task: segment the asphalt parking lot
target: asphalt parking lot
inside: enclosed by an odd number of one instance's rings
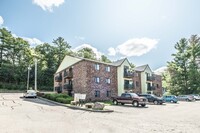
[[[137,108],[130,106],[132,105],[118,106],[106,106],[107,109],[112,109],[115,111],[111,113],[104,113],[90,112],[79,110],[73,110],[66,107],[58,106],[39,99],[29,99],[19,98],[23,95],[19,93],[0,93],[0,133],[67,133],[119,133],[123,132],[130,133],[169,133],[200,133],[200,101],[192,102],[179,102],[179,104],[150,105],[144,108],[141,107]]]

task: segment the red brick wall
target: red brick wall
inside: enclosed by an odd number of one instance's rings
[[[141,93],[141,76],[140,72],[136,72],[136,73],[133,78],[132,77],[135,87],[133,90],[134,93]],[[136,86],[136,80],[139,84],[139,86]]]
[[[155,80],[153,82],[156,87],[154,91],[152,92],[155,94],[159,96],[162,96],[163,92],[162,87],[162,76],[158,75],[155,75]],[[158,83],[158,88],[157,86]]]
[[[97,100],[98,101],[103,100],[107,100],[111,98],[106,96],[107,92],[107,91],[111,91],[111,95],[114,96],[118,95],[117,94],[117,67],[111,66],[110,67],[111,72],[106,72],[106,66],[108,66],[109,65],[97,63],[100,65],[100,70],[95,70],[95,62],[87,61],[82,61],[74,65],[73,70],[73,87],[74,93],[84,93],[88,95],[86,97],[88,101],[89,99],[93,101]],[[100,97],[95,97],[95,90],[101,91],[100,92]],[[100,77],[100,81],[99,83],[95,83],[95,77]],[[109,84],[106,83],[106,78],[110,78],[111,79],[111,83]]]

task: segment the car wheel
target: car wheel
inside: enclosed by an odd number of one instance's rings
[[[142,107],[145,107],[147,105],[145,104],[141,104]]]
[[[154,101],[155,106],[157,103],[158,105],[158,101]]]
[[[190,99],[186,99],[187,103],[189,100]]]
[[[121,103],[121,105],[124,105],[124,103]]]
[[[117,100],[115,100],[112,102],[116,105],[118,105],[118,104]]]
[[[169,102],[174,103],[174,101],[172,100]]]
[[[134,107],[138,107],[139,105],[140,104],[136,101],[133,101],[133,105]]]

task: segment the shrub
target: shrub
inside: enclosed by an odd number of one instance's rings
[[[55,101],[57,97],[56,95],[52,94],[51,93],[49,99]]]
[[[66,104],[70,104],[71,101],[73,101],[73,97],[71,97],[66,94],[59,94],[54,93],[50,94],[45,94],[44,97],[50,100],[51,100],[62,103]]]
[[[68,104],[71,102],[70,100],[65,98],[59,97],[55,99],[57,100],[56,101],[61,103]]]

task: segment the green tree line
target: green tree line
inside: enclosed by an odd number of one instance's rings
[[[173,60],[167,63],[167,70],[163,75],[163,79],[165,87],[173,94],[177,95],[184,94],[200,94],[200,37],[197,35],[192,35],[189,39],[183,38],[178,41],[175,45],[174,47],[176,51],[176,53],[172,54]]]
[[[29,43],[22,38],[13,36],[12,33],[5,28],[0,28],[0,89],[13,89],[20,90],[18,89],[24,90],[26,89],[28,68],[29,66],[31,67],[30,74],[30,86],[34,88],[34,80],[35,76],[34,73],[35,69],[34,64],[34,58],[37,58],[38,62],[37,73],[37,84],[39,90],[53,90],[54,74],[65,56],[66,55],[72,55],[92,59],[96,59],[96,55],[92,49],[88,48],[83,48],[76,52],[73,52],[68,42],[64,40],[61,36],[54,40],[53,40],[51,44],[47,43],[40,44],[35,47],[31,47]],[[104,62],[112,62],[103,54],[100,60]]]

